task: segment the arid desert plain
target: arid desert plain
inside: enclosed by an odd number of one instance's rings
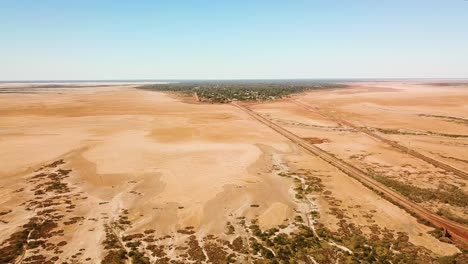
[[[221,104],[200,102],[193,97],[170,92],[136,89],[141,84],[78,84],[66,85],[0,84],[0,263],[456,263],[468,263],[468,102],[468,84],[452,81],[369,81],[346,83],[344,88],[313,90],[263,102],[233,102]]]

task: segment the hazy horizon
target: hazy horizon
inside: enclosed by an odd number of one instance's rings
[[[75,80],[14,80],[0,80],[0,83],[59,83],[104,82],[175,82],[188,82],[193,81],[198,82],[223,81],[288,81],[316,81],[331,82],[335,81],[344,82],[368,82],[377,81],[381,82],[390,81],[416,81],[445,81],[443,80],[452,81],[468,81],[468,78],[285,78],[275,79],[271,78],[255,79],[244,79],[238,78],[240,79],[93,79],[85,80],[87,79]]]
[[[121,80],[213,80],[258,79],[468,79],[468,15],[468,2],[463,0],[443,1],[427,0],[403,1],[397,0],[392,2],[360,1],[247,1],[229,2],[207,1],[199,2],[173,1],[165,3],[153,1],[85,1],[73,2],[51,1],[21,1],[3,2],[0,11],[0,29],[2,33],[0,73],[0,81]]]

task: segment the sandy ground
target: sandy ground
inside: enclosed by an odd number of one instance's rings
[[[436,189],[442,184],[454,186],[468,194],[468,180],[462,178],[394,148],[361,132],[355,130],[327,117],[332,116],[352,123],[359,127],[366,127],[374,130],[378,134],[463,171],[468,171],[468,103],[468,84],[459,86],[437,86],[432,83],[410,82],[365,82],[361,83],[349,83],[350,87],[346,89],[323,91],[316,91],[294,96],[291,100],[253,105],[253,109],[301,137],[319,140],[317,146],[365,171],[369,171],[411,185],[423,188]],[[423,205],[436,212],[442,208],[461,218],[468,219],[468,208],[442,203],[425,201]],[[294,103],[295,99],[319,110],[313,113]],[[324,112],[325,116],[319,114]]]
[[[262,216],[264,226],[280,223],[291,215],[294,204],[291,196],[288,192],[292,185],[290,181],[269,175],[271,162],[267,157],[273,152],[281,156],[291,151],[290,142],[228,105],[199,105],[182,103],[165,94],[121,87],[107,88],[81,88],[51,93],[21,94],[21,100],[15,100],[18,94],[2,94],[0,98],[0,124],[1,128],[0,153],[1,211],[16,207],[31,198],[27,194],[13,195],[14,191],[28,186],[23,180],[32,174],[32,170],[61,158],[65,160],[65,167],[73,170],[69,183],[76,187],[88,197],[86,204],[76,203],[80,211],[73,214],[98,221],[85,221],[69,236],[76,237],[87,230],[96,230],[85,234],[89,239],[97,242],[103,239],[102,227],[105,222],[118,218],[122,209],[130,209],[130,220],[135,223],[132,230],[155,229],[162,235],[171,233],[188,226],[194,226],[201,233],[224,233],[227,220],[235,216]],[[5,227],[14,227],[28,218],[16,212],[3,217]],[[81,242],[70,237],[66,251],[77,252],[81,247]],[[1,228],[0,237],[7,237],[15,228]],[[89,252],[89,257],[99,259],[100,252]],[[253,203],[260,207],[249,207]]]
[[[38,89],[33,93],[0,93],[0,213],[0,237],[5,238],[10,236],[47,206],[57,211],[41,220],[54,219],[62,233],[51,235],[47,240],[56,246],[42,252],[46,258],[56,256],[58,261],[79,260],[90,263],[99,263],[106,251],[100,246],[106,238],[106,227],[113,222],[132,222],[123,228],[114,230],[119,235],[156,231],[158,237],[168,236],[167,244],[180,245],[187,237],[181,230],[193,230],[199,236],[211,234],[229,239],[225,228],[238,219],[257,219],[262,229],[291,224],[296,213],[301,211],[301,205],[294,197],[293,180],[275,175],[273,168],[281,167],[287,170],[311,170],[323,180],[324,188],[332,194],[315,198],[313,203],[320,211],[320,221],[333,230],[338,219],[328,211],[333,207],[344,211],[352,221],[366,229],[373,223],[397,232],[407,232],[413,244],[427,248],[437,255],[449,255],[459,251],[455,246],[441,242],[426,233],[430,228],[418,223],[416,219],[328,164],[308,154],[288,140],[231,105],[213,105],[189,103],[172,95],[135,89],[128,85],[105,87]],[[328,111],[336,111],[358,123],[380,128],[401,128],[450,134],[468,134],[466,125],[440,118],[417,116],[419,114],[467,117],[467,91],[457,87],[447,92],[443,89],[397,83],[386,84],[358,83],[355,90],[314,92],[299,96],[305,102],[318,105]],[[308,113],[289,102],[276,102],[251,107],[301,136],[324,138],[330,141],[319,145],[325,149],[364,167],[377,164],[395,168],[395,176],[405,164],[412,164],[415,168],[410,180],[420,181],[430,187],[442,177],[461,186],[466,182],[451,175],[438,175],[438,170],[411,157],[403,156],[375,141],[346,129],[321,116]],[[466,171],[467,138],[441,138],[446,143],[441,149],[435,136],[412,136],[411,145]],[[63,175],[54,194],[41,193],[36,190],[50,185],[50,174]],[[169,256],[177,255],[177,250],[170,245],[165,254]],[[426,89],[434,89],[434,98],[428,98]],[[355,154],[364,154],[366,162],[359,158],[349,158]],[[37,254],[29,249],[23,258]],[[428,170],[430,175],[419,175],[419,170]],[[446,96],[446,100],[437,100],[438,96]],[[390,135],[398,140],[403,135]],[[57,161],[64,161],[57,165],[49,165]]]
[[[431,83],[405,82],[370,83],[352,83],[353,88],[345,91],[338,91],[326,93],[311,93],[300,99],[327,110],[332,111],[341,118],[349,120],[358,125],[391,130],[396,129],[402,132],[423,133],[431,132],[433,135],[424,135],[412,137],[406,137],[409,135],[394,135],[390,132],[385,134],[405,145],[417,149],[425,154],[433,157],[466,171],[468,167],[467,155],[468,131],[468,84],[456,86],[436,86]],[[451,137],[447,135],[458,135],[464,137]]]

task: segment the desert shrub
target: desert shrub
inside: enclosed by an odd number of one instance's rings
[[[107,253],[107,254],[103,259],[101,262],[103,264],[124,264],[126,263],[127,255],[125,251],[123,250],[112,250]]]
[[[468,207],[468,195],[459,188],[455,186],[442,185],[437,189],[433,189],[423,188],[403,183],[399,181],[378,175],[374,175],[374,178],[381,183],[391,188],[405,196],[416,202],[421,202],[425,201],[432,200],[457,206],[464,207]]]

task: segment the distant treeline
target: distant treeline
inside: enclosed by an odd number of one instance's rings
[[[311,90],[319,89],[343,88],[347,85],[333,83],[312,81],[300,81],[292,80],[290,81],[204,81],[182,82],[178,83],[158,84],[143,85],[137,88],[149,90],[180,92],[190,94],[196,93],[200,101],[216,103],[227,103],[234,100],[243,101],[261,101],[278,99],[294,93],[298,93]]]

